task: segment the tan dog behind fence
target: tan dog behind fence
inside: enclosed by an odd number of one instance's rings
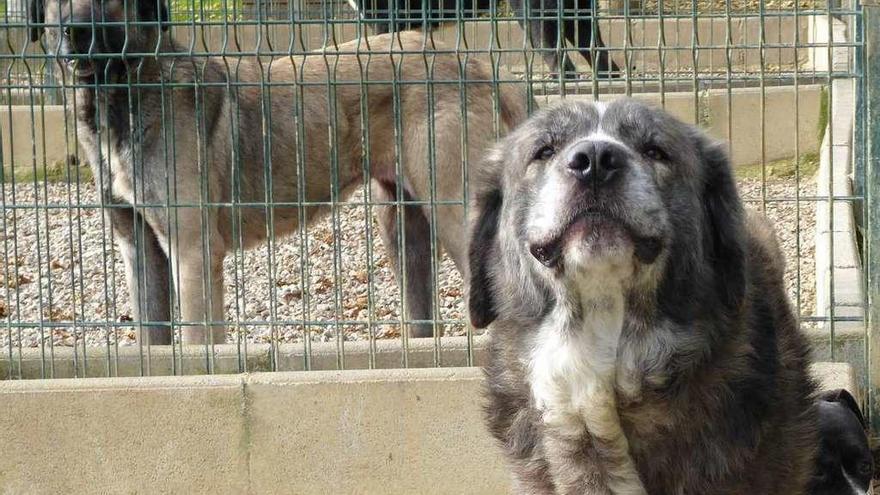
[[[142,321],[149,344],[172,343],[170,287],[175,286],[184,343],[225,342],[222,260],[240,239],[245,249],[266,242],[269,223],[279,237],[317,219],[327,207],[303,207],[297,202],[327,202],[344,197],[369,174],[373,202],[441,200],[436,210],[438,240],[462,273],[466,271],[463,182],[472,169],[500,131],[511,128],[525,117],[525,96],[511,87],[499,89],[490,66],[472,59],[463,63],[453,50],[431,42],[418,32],[362,38],[324,51],[259,63],[258,59],[148,55],[185,52],[164,31],[168,12],[162,3],[79,0],[68,2],[34,0],[30,8],[34,42],[45,34],[45,46],[57,57],[67,84],[74,84],[78,138],[93,168],[124,263],[135,321]],[[399,282],[403,258],[407,275],[404,311],[413,336],[433,335],[431,228],[428,206],[387,204],[376,207],[382,237]],[[403,208],[404,232],[398,231],[398,206]],[[463,132],[462,122],[480,123]],[[499,126],[492,126],[498,105]]]

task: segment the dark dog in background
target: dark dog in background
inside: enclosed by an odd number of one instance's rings
[[[378,34],[424,28],[432,29],[445,22],[450,22],[460,19],[471,19],[489,13],[492,0],[428,0],[429,9],[424,9],[423,0],[348,0],[351,7],[362,15],[364,19],[368,21],[374,32]],[[456,7],[460,2],[461,10]]]
[[[518,17],[524,17],[528,5],[528,20],[520,21],[524,29],[529,30],[534,47],[542,49],[542,55],[551,74],[559,74],[559,58],[555,49],[564,47],[566,40],[571,43],[596,71],[599,77],[621,77],[621,71],[610,55],[603,42],[598,25],[594,25],[595,18],[593,12],[594,0],[555,0],[511,0],[511,4]],[[566,78],[577,77],[577,71],[568,53],[563,52],[563,70]],[[563,9],[563,18],[561,23],[556,19],[559,9]],[[595,57],[591,45],[591,41],[595,41]],[[562,39],[558,39],[561,27]]]
[[[528,0],[512,0],[511,4],[522,27],[530,33],[533,46],[541,50],[542,56],[551,74],[557,75],[559,70],[559,58],[557,48],[563,48],[567,39],[595,69],[600,77],[621,77],[621,72],[605,47],[597,25],[594,33],[593,0]],[[446,22],[469,19],[491,13],[491,0],[459,0],[463,7],[460,12],[456,10],[457,0],[429,0],[431,8],[425,12],[422,0],[407,0],[400,2],[385,0],[349,0],[351,7],[362,14],[366,21],[384,20],[388,22],[370,22],[376,33],[422,28],[427,25],[429,29]],[[562,58],[565,78],[577,77],[577,70],[567,52],[563,52]],[[557,18],[559,9],[563,9],[564,18],[561,24]],[[591,47],[595,39],[595,56]],[[562,35],[559,40],[560,26]]]
[[[492,324],[487,374],[487,422],[512,467],[517,494],[720,494],[803,495],[812,473],[818,439],[814,381],[808,376],[809,349],[788,302],[783,280],[784,258],[767,220],[744,211],[725,150],[701,131],[645,104],[623,98],[610,104],[564,103],[538,112],[500,142],[488,156],[473,187],[469,298],[470,319],[477,329]]]
[[[870,487],[874,471],[873,458],[866,433],[867,424],[858,405],[852,395],[843,388],[821,393],[818,398],[819,431],[820,439],[815,472],[810,484],[809,495],[865,495]]]
[[[462,200],[464,159],[476,170],[482,155],[497,137],[492,125],[472,126],[463,140],[461,122],[492,122],[495,115],[492,67],[473,58],[464,66],[449,47],[436,46],[442,52],[432,55],[430,78],[437,82],[430,97],[424,84],[350,84],[327,89],[326,81],[424,81],[428,76],[423,50],[431,50],[420,33],[376,36],[339,45],[340,52],[279,58],[266,65],[256,57],[237,58],[233,70],[222,57],[192,57],[167,34],[159,35],[168,17],[163,0],[31,0],[32,40],[45,36],[45,46],[59,64],[75,107],[78,138],[94,173],[125,266],[133,317],[144,324],[149,344],[171,344],[171,320],[171,281],[176,291],[184,343],[225,342],[223,259],[228,252],[266,243],[270,225],[278,238],[316,221],[329,207],[303,207],[298,202],[327,205],[336,190],[343,198],[369,174],[373,200],[388,203],[375,208],[382,237],[397,276],[406,265],[404,318],[419,321],[410,325],[412,336],[433,335],[433,312],[430,210],[420,205],[394,206],[395,199],[449,202],[436,206],[437,239],[463,273],[467,273],[464,205],[452,204]],[[501,128],[515,126],[525,115],[525,96],[506,84],[498,96]],[[429,165],[430,139],[437,150],[434,171]],[[468,73],[466,106],[458,83]],[[361,110],[369,112],[368,129],[362,129]],[[404,209],[405,229],[398,224],[398,207]],[[397,136],[394,115],[399,115],[403,135]],[[433,115],[433,129],[427,125],[425,115]],[[153,53],[177,55],[154,58]]]

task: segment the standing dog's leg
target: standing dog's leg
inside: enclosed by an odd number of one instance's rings
[[[406,274],[404,319],[413,320],[432,320],[432,291],[434,278],[430,242],[430,224],[420,205],[403,206],[404,224],[403,238],[404,250],[403,257]],[[403,276],[398,247],[401,233],[399,228],[397,206],[378,206],[376,214],[380,227],[382,239],[392,263],[396,279],[401,283]],[[396,197],[396,184],[373,179],[372,184],[373,201],[394,201]],[[411,325],[410,335],[414,337],[429,337],[433,335],[433,329],[431,323],[419,323]],[[404,200],[412,200],[410,194],[404,190]]]
[[[361,6],[363,10],[365,19],[372,21],[380,20],[383,22],[374,22],[370,24],[374,34],[384,34],[397,30],[391,28],[390,21],[391,14],[390,9],[394,8],[388,0],[361,0]]]
[[[105,209],[123,260],[127,284],[129,291],[132,315],[135,322],[142,321],[153,322],[142,327],[143,333],[138,333],[138,337],[145,345],[167,345],[172,343],[168,260],[159,243],[153,230],[132,207],[113,207]]]
[[[592,14],[590,17],[568,21],[566,27],[566,36],[571,37],[573,42],[578,48],[583,57],[594,67],[599,75],[614,78],[621,77],[620,69],[610,56],[609,51],[603,49],[605,46],[597,26],[595,42],[596,48],[604,50],[598,51],[595,61],[590,46],[592,38],[593,19]]]
[[[191,211],[180,211],[172,225],[169,241],[169,249],[177,297],[180,308],[180,317],[183,324],[181,341],[185,344],[201,344],[205,343],[222,344],[226,339],[223,302],[223,277],[222,264],[225,253],[225,247],[223,239],[217,230],[216,219],[211,213],[205,225],[198,210]],[[207,240],[202,236],[203,231],[208,236]],[[201,324],[207,319],[210,325]]]
[[[552,19],[541,20],[539,18],[556,16],[558,3],[550,0],[531,1],[530,18],[523,21],[523,28],[529,30],[533,47],[542,49],[542,56],[551,75],[558,76],[559,60],[557,48],[564,48],[558,45],[560,41],[558,34],[559,25],[557,21]],[[562,56],[566,75],[573,75],[576,70],[571,60],[563,51]],[[522,1],[514,4],[517,9],[517,16],[523,16],[525,11]]]

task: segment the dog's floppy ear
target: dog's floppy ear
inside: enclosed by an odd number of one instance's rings
[[[30,28],[30,37],[32,42],[38,42],[43,32],[43,26],[45,19],[44,5],[43,0],[30,0],[29,7],[29,20],[32,25]]]
[[[169,15],[167,5],[165,0],[137,0],[137,9],[139,20],[157,20],[163,31],[167,31],[168,27]]]
[[[715,272],[715,283],[720,301],[728,310],[736,310],[740,305],[745,295],[746,279],[745,267],[746,259],[744,240],[744,213],[726,152],[720,143],[715,142],[700,134],[698,139],[701,158],[705,172],[703,199],[704,211],[709,224],[705,237],[706,254]]]
[[[863,429],[867,429],[867,423],[854,397],[845,389],[834,389],[820,394],[819,398],[824,401],[831,402],[841,403],[849,409],[855,414],[863,428]]]
[[[490,274],[491,264],[498,257],[497,246],[497,237],[500,214],[503,202],[503,197],[497,176],[488,181],[489,189],[477,193],[472,206],[476,213],[472,224],[468,250],[469,262],[469,282],[468,307],[471,323],[476,328],[485,328],[497,318],[497,308]],[[497,164],[490,164],[488,168],[497,170]]]

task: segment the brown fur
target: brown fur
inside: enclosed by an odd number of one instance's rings
[[[462,66],[453,51],[415,32],[364,38],[325,51],[261,62],[252,57],[142,57],[95,59],[79,56],[79,64],[96,63],[97,90],[92,77],[80,81],[67,70],[67,84],[80,84],[75,93],[79,139],[94,167],[106,201],[119,205],[108,212],[123,253],[136,321],[169,322],[167,279],[175,280],[185,343],[224,342],[222,259],[228,251],[265,244],[270,227],[276,237],[291,234],[329,210],[326,205],[298,206],[300,201],[322,203],[341,200],[369,176],[374,201],[394,201],[400,189],[404,200],[462,201],[463,159],[473,166],[496,136],[525,117],[525,96],[515,87],[497,91],[490,66],[472,59]],[[398,273],[398,237],[402,235],[408,276],[405,318],[431,320],[430,207],[404,206],[407,231],[398,233],[396,205],[375,207],[386,245]],[[100,21],[120,21],[124,5],[118,0],[76,0],[61,5],[54,0],[34,6],[32,21],[45,16],[48,49],[58,46],[58,22],[89,21],[94,10]],[[126,53],[187,53],[156,25],[97,28],[95,47],[105,53],[119,53],[127,36]],[[463,205],[436,205],[438,240],[461,269],[465,267]],[[128,8],[133,20],[157,20],[154,1]],[[153,344],[171,342],[167,325],[148,326]],[[430,336],[434,326],[425,322],[413,325],[413,335]],[[108,88],[107,82],[133,85],[134,90]],[[87,53],[87,48],[70,42],[73,55]],[[76,33],[80,39],[91,38],[91,30]],[[429,167],[429,154],[435,157],[434,170]],[[167,89],[145,86],[162,82]],[[465,135],[461,124],[471,122]]]

